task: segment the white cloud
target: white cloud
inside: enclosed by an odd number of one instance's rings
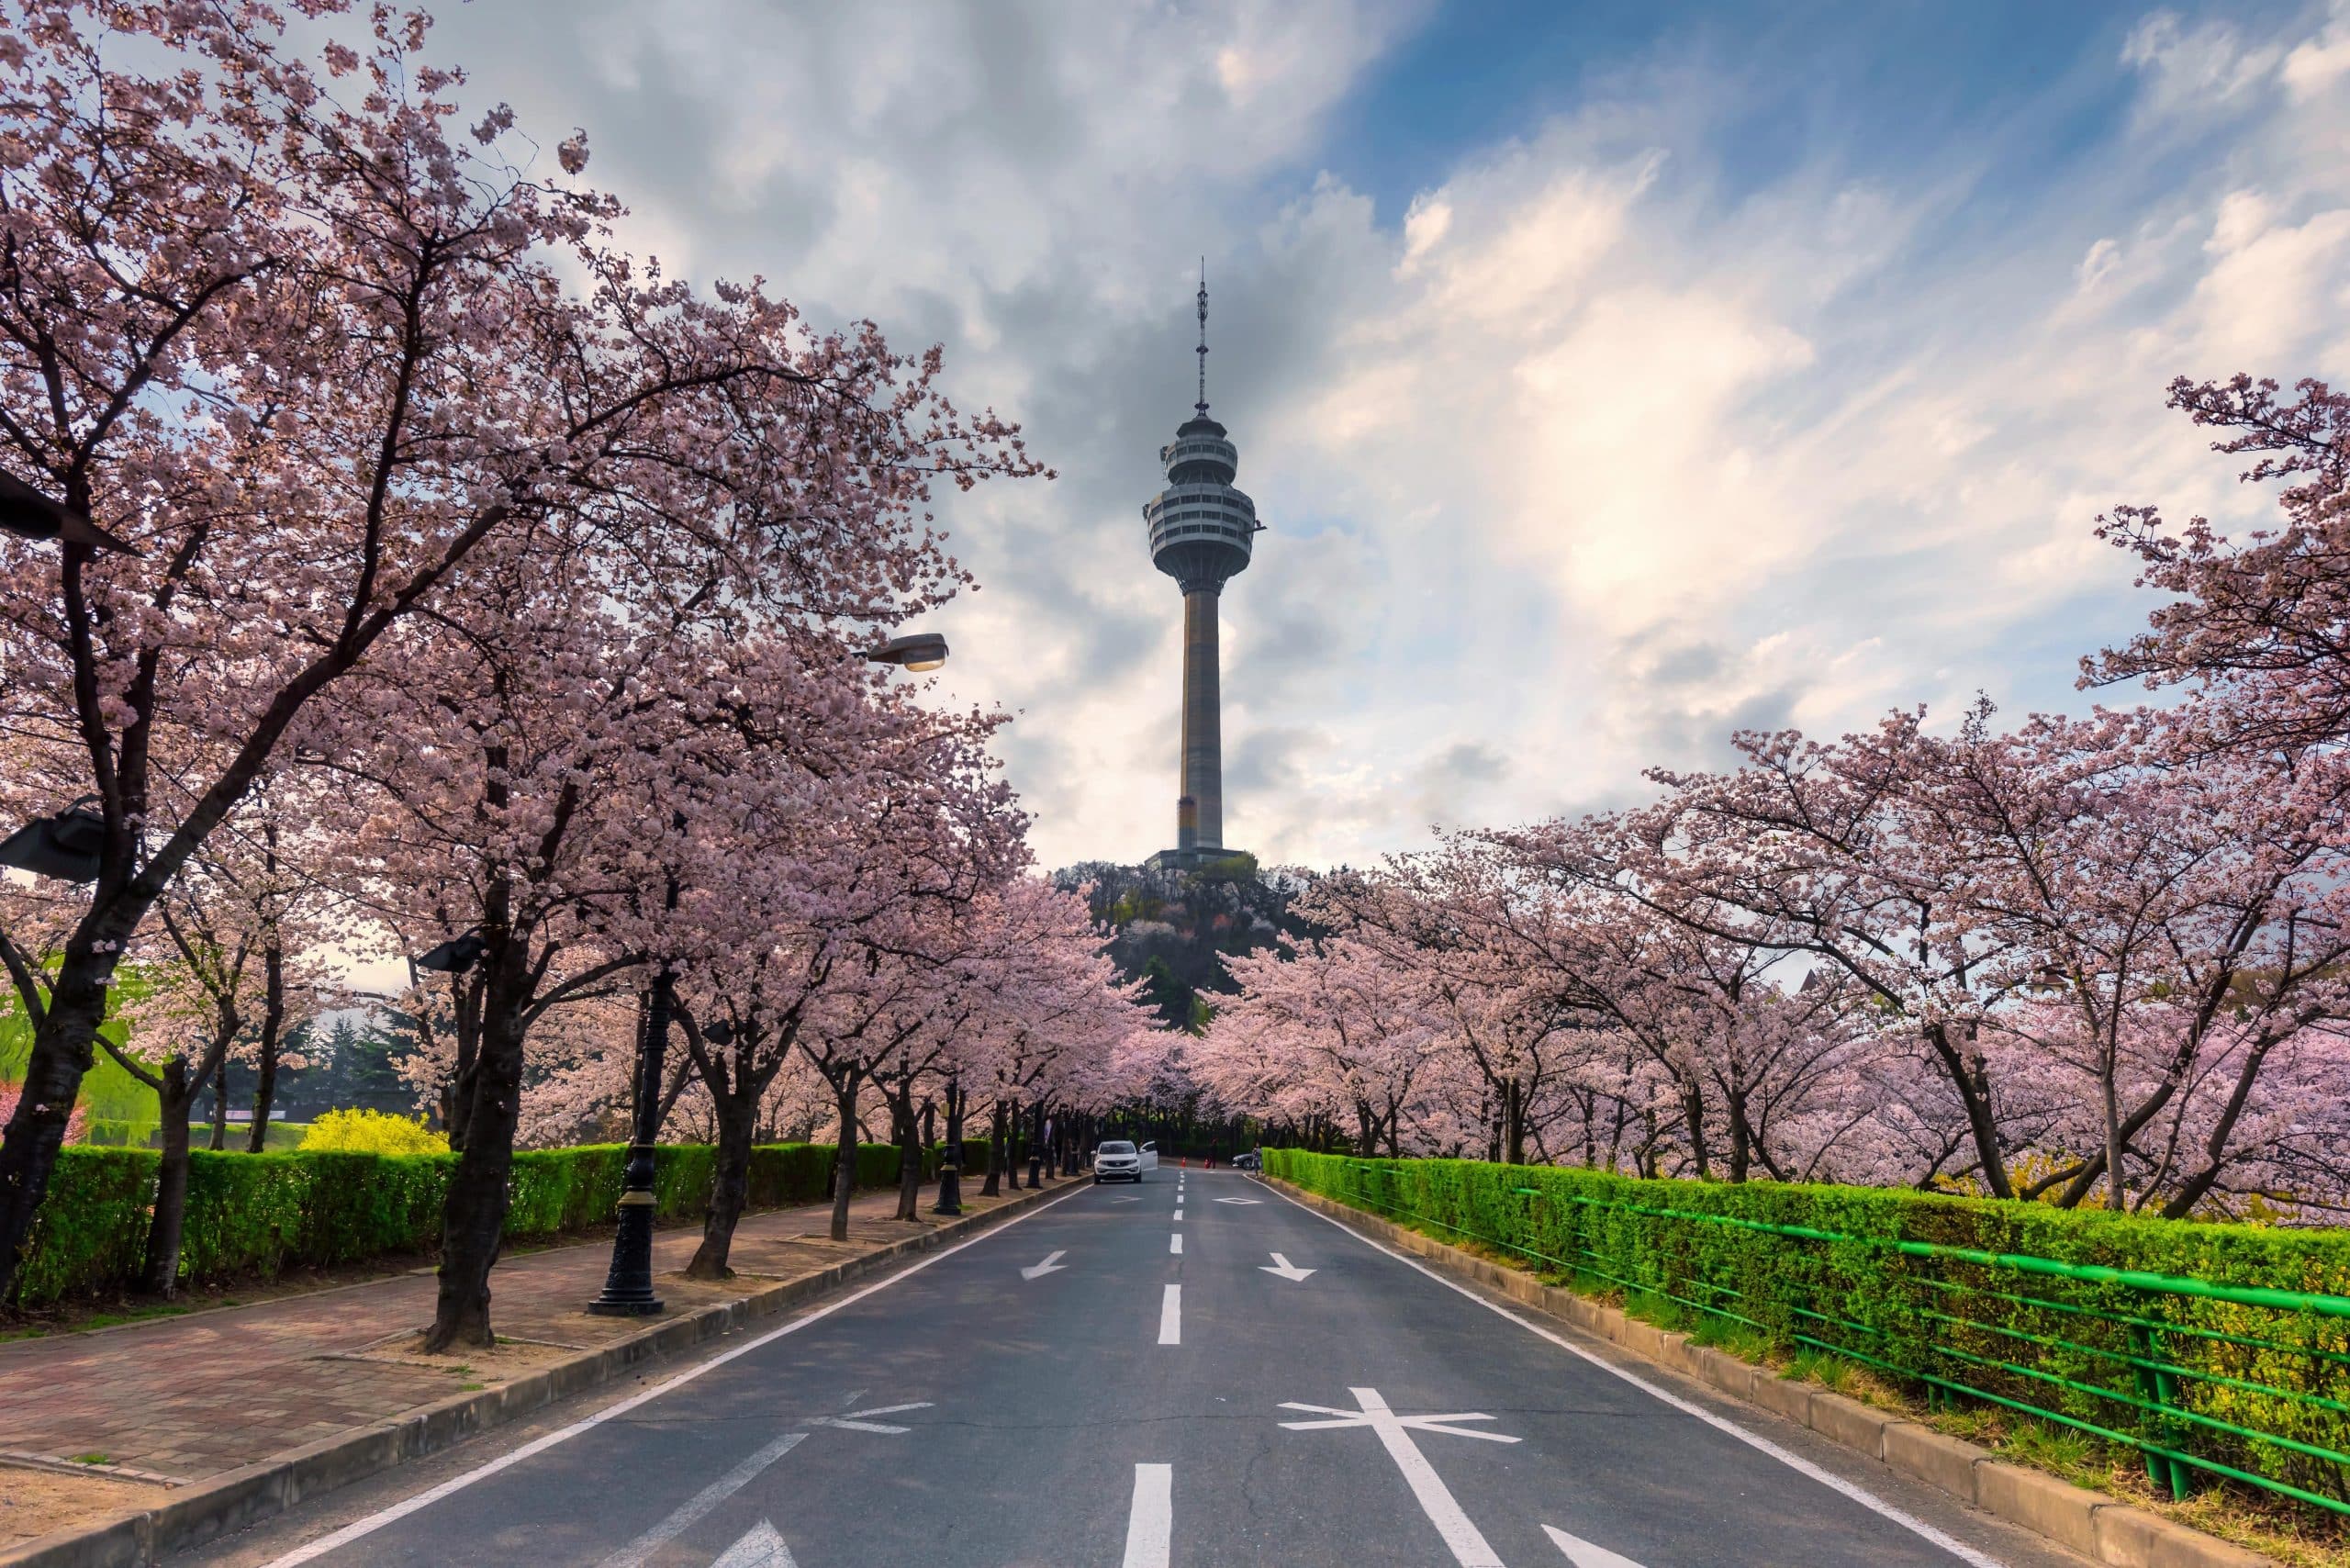
[[[1175,588],[1148,567],[1138,509],[1159,482],[1154,454],[1191,404],[1191,268],[1205,250],[1215,295],[1210,392],[1270,530],[1225,598],[1228,836],[1277,859],[1355,860],[1417,839],[1430,819],[1501,820],[1638,795],[1641,765],[1716,759],[1731,726],[1793,722],[1832,733],[1921,699],[1953,712],[1982,686],[2014,710],[2071,701],[2072,659],[2143,618],[2126,562],[2088,535],[2094,514],[2120,499],[2243,517],[2228,465],[2160,401],[2171,375],[2345,375],[2350,181],[2339,92],[2350,8],[2288,38],[2154,15],[2101,68],[2134,82],[2136,135],[2081,152],[2063,191],[2002,201],[1996,226],[1964,223],[2003,154],[1962,145],[1886,184],[1818,148],[1758,185],[1724,172],[1720,139],[1741,83],[1671,56],[1612,76],[1558,118],[1461,158],[1396,212],[1324,170],[1336,114],[1413,19],[1404,6],[1246,0],[1187,6],[1036,0],[959,11],[879,6],[778,11],[744,0],[645,9],[599,0],[529,21],[466,6],[448,20],[452,51],[536,127],[589,126],[599,175],[634,200],[636,230],[698,274],[764,272],[820,321],[870,313],[906,345],[943,338],[959,395],[1017,416],[1062,480],[945,499],[941,512],[985,588],[941,617],[957,650],[942,690],[1019,711],[1004,749],[1047,863],[1147,855],[1171,831],[1179,656]]]
[[[2159,12],[2146,17],[2127,38],[2121,54],[2122,62],[2143,73],[2149,83],[2140,108],[2152,117],[2213,113],[2234,107],[2255,95],[2286,54],[2276,44],[2249,42],[2227,21],[2210,20],[2189,26],[2171,12]]]

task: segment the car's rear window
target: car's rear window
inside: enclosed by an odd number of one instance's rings
[[[1099,1153],[1109,1155],[1123,1155],[1136,1152],[1134,1144],[1127,1141],[1106,1141],[1100,1145]]]

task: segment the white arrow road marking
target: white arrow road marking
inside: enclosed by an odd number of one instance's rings
[[[599,1568],[640,1568],[658,1549],[693,1525],[807,1438],[805,1432],[792,1431],[773,1439],[695,1495],[667,1518],[615,1554],[605,1559]]]
[[[1181,1233],[1170,1234],[1170,1255],[1181,1255],[1183,1250],[1182,1242],[1182,1237]]]
[[[1359,1401],[1358,1412],[1285,1401],[1281,1408],[1330,1416],[1336,1419],[1281,1423],[1285,1429],[1306,1430],[1368,1427],[1375,1432],[1461,1568],[1505,1568],[1499,1558],[1467,1517],[1410,1437],[1411,1430],[1433,1431],[1505,1443],[1520,1441],[1516,1437],[1470,1429],[1453,1424],[1494,1419],[1483,1412],[1398,1417],[1375,1389],[1357,1387],[1348,1390]]]
[[[1312,1268],[1298,1268],[1292,1265],[1284,1254],[1272,1251],[1270,1255],[1274,1260],[1274,1265],[1259,1266],[1260,1270],[1293,1282],[1303,1281],[1317,1271]]]
[[[1169,1283],[1165,1286],[1158,1342],[1161,1345],[1176,1345],[1181,1343],[1181,1284]]]
[[[902,1426],[876,1422],[866,1418],[933,1406],[933,1402],[922,1401],[848,1412],[839,1417],[825,1416],[810,1418],[803,1424],[889,1435],[903,1435],[911,1429]]]
[[[1252,1205],[1259,1204],[1261,1200],[1247,1197],[1221,1197],[1213,1201],[1220,1204],[1244,1205]]]
[[[1171,1464],[1163,1463],[1136,1463],[1123,1568],[1168,1568],[1171,1551]]]
[[[777,1340],[811,1327],[968,1249],[987,1242],[1077,1193],[1083,1189],[1074,1186],[968,1238],[943,1248],[874,1283],[848,1293],[589,1414],[331,1532],[310,1540],[272,1561],[266,1568],[297,1568],[527,1461],[544,1451],[654,1401]]]
[[[771,1522],[763,1519],[757,1527],[738,1540],[712,1563],[711,1568],[796,1568],[795,1561],[783,1540]]]
[[[1553,1527],[1543,1525],[1543,1529],[1552,1542],[1558,1545],[1575,1568],[1642,1568],[1639,1563]]]
[[[1023,1268],[1020,1271],[1024,1279],[1033,1280],[1054,1271],[1060,1271],[1068,1266],[1057,1261],[1065,1256],[1065,1250],[1055,1250],[1035,1265]]]
[[[1341,1221],[1281,1193],[1282,1201],[1342,1231],[1371,1249],[1622,1382],[1767,1456],[1923,1539],[1971,1568],[2005,1568],[1998,1561],[1882,1499],[1866,1489],[1828,1471],[1770,1440],[1584,1349],[1407,1256],[1371,1239]],[[268,1568],[287,1568],[285,1559]]]

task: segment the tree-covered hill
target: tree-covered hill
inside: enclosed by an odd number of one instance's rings
[[[1249,953],[1273,945],[1279,935],[1304,936],[1311,931],[1291,910],[1307,874],[1290,869],[1260,870],[1252,856],[1240,855],[1192,873],[1090,861],[1055,871],[1055,884],[1070,890],[1089,884],[1091,913],[1117,932],[1110,954],[1125,976],[1150,982],[1150,1000],[1170,1026],[1195,1030],[1203,1025],[1216,995],[1233,990],[1218,956]]]

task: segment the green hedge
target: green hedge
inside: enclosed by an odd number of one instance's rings
[[[2342,1454],[2350,1452],[2350,1320],[2324,1310],[2248,1304],[1897,1249],[1894,1242],[1921,1243],[2240,1287],[2350,1298],[2350,1232],[2176,1221],[1875,1188],[1639,1180],[1581,1170],[1453,1160],[1364,1160],[1291,1149],[1265,1151],[1268,1173],[1447,1238],[1484,1239],[1585,1289],[1620,1292],[1646,1315],[1712,1336],[1751,1336],[1784,1351],[1831,1350],[1863,1361],[1911,1389],[1988,1400],[2196,1458],[2200,1478],[2222,1468],[2350,1512],[2350,1466],[2164,1414],[2165,1406]],[[1756,1226],[1801,1227],[1840,1239],[1796,1238]],[[2158,1481],[2170,1479],[2164,1461],[2149,1461]]]
[[[422,1252],[436,1245],[447,1185],[458,1157],[453,1154],[391,1156],[312,1150],[250,1154],[193,1150],[181,1277],[191,1284],[344,1264],[384,1254]],[[135,1276],[143,1252],[160,1156],[150,1150],[73,1146],[63,1148],[19,1274],[18,1304],[37,1307],[68,1295],[105,1292]],[[506,1233],[510,1239],[543,1239],[610,1220],[621,1190],[626,1146],[600,1145],[515,1153]],[[820,1202],[829,1189],[832,1145],[756,1146],[752,1152],[749,1203],[755,1208]],[[656,1149],[656,1216],[670,1221],[692,1220],[702,1214],[715,1168],[714,1147],[683,1144]],[[867,1143],[856,1150],[859,1186],[893,1185],[901,1163],[895,1147]]]

